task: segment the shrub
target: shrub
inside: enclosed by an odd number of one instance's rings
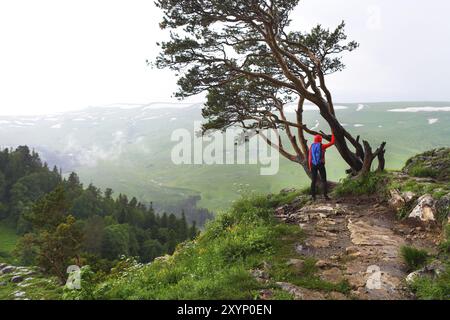
[[[386,177],[381,174],[372,172],[362,177],[354,178],[347,178],[341,181],[341,183],[335,188],[334,193],[338,196],[356,195],[354,196],[367,195],[380,194],[384,196],[386,192]]]
[[[418,298],[424,300],[450,300],[450,266],[447,264],[446,270],[435,279],[428,277],[417,277],[413,283],[412,282],[411,288],[415,293]]]
[[[438,172],[436,170],[429,167],[425,167],[421,165],[415,165],[408,170],[408,172],[411,176],[418,177],[428,177],[435,178],[438,176]]]
[[[428,257],[428,253],[424,250],[419,249],[412,247],[407,246],[403,246],[401,249],[401,254],[403,259],[407,266],[409,271],[413,271],[418,269],[422,267],[426,264]]]
[[[230,210],[221,214],[214,220],[208,223],[203,233],[193,241],[185,243],[177,248],[174,254],[169,258],[155,261],[148,265],[126,265],[117,272],[112,273],[105,281],[96,285],[93,291],[83,292],[77,296],[66,295],[66,298],[78,299],[92,296],[97,299],[254,299],[264,286],[256,281],[249,271],[262,261],[269,261],[281,244],[282,238],[293,234],[293,230],[288,226],[280,227],[273,215],[273,205],[287,201],[294,196],[290,193],[271,197],[256,195],[248,195],[236,202]]]

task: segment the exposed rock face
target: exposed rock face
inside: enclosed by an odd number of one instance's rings
[[[288,207],[287,205],[280,207],[275,210],[276,215],[278,216],[282,216],[286,214]]]
[[[407,192],[403,192],[402,195],[403,199],[405,200],[407,204],[411,203],[417,196],[414,192],[408,191]]]
[[[400,193],[398,190],[394,189],[395,190],[390,190],[390,197],[389,202],[388,200],[390,206],[397,211],[399,211],[407,205],[411,204],[413,200],[415,200],[417,196],[415,193],[409,191]]]
[[[419,219],[424,222],[435,221],[436,208],[435,207],[435,201],[432,196],[427,194],[420,197],[416,206],[409,215],[409,218]]]
[[[381,226],[371,225],[368,221],[360,220],[355,220],[349,219],[348,226],[352,243],[358,247],[352,248],[356,251],[359,247],[359,252],[363,255],[371,254],[379,256],[381,260],[393,259],[397,259],[400,246],[403,245],[404,241],[402,237],[394,234],[392,230]]]
[[[318,275],[323,280],[334,284],[347,280],[352,290],[350,297],[373,300],[382,299],[394,300],[412,298],[404,283],[406,275],[403,261],[400,255],[400,247],[406,244],[414,245],[414,241],[428,242],[435,239],[428,238],[426,228],[412,228],[408,221],[398,221],[393,210],[381,203],[347,203],[343,201],[338,203],[330,202],[325,203],[315,203],[296,210],[283,212],[283,217],[288,217],[289,223],[300,225],[303,229],[306,235],[304,243],[296,245],[295,250],[300,256],[315,258]],[[291,284],[283,284],[284,290],[291,293],[298,299],[305,299],[305,290]],[[405,204],[408,200],[412,204],[417,195],[410,193],[399,193]],[[334,295],[321,293],[325,299],[333,299]],[[407,239],[412,231],[414,237]]]
[[[398,211],[405,206],[406,202],[404,198],[401,196],[399,191],[397,190],[390,190],[390,194],[389,205],[393,208]]]

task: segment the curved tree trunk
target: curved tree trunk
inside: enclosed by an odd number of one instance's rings
[[[336,144],[335,142],[336,148],[344,160],[350,167],[347,173],[360,176],[369,173],[374,159],[377,158],[379,162],[378,171],[383,171],[385,166],[385,148],[386,142],[383,142],[377,150],[373,153],[371,146],[367,141],[363,141],[363,146],[359,141],[359,135],[356,139],[349,133],[343,127],[332,112],[328,103],[322,100],[318,105],[322,117],[327,121],[335,136]],[[355,149],[354,152],[350,150],[347,139]]]
[[[327,103],[323,102],[321,106],[319,106],[320,112],[322,116],[327,122],[332,130],[335,136],[336,142],[336,147],[342,157],[354,172],[359,172],[362,168],[363,164],[363,160],[359,158],[356,154],[349,149],[346,139],[346,135],[349,135],[336,118],[336,117],[329,112],[329,107]]]

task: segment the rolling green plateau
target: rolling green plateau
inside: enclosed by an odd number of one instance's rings
[[[279,172],[273,176],[261,176],[259,165],[174,165],[171,160],[171,149],[179,143],[170,139],[175,129],[186,129],[193,134],[195,121],[202,121],[200,104],[174,104],[152,103],[147,105],[117,105],[102,107],[92,107],[76,112],[34,117],[0,117],[0,146],[14,146],[25,144],[35,148],[48,163],[57,165],[65,172],[76,171],[84,184],[93,183],[102,188],[111,187],[115,192],[135,196],[142,202],[154,202],[156,206],[164,206],[188,200],[201,207],[216,211],[229,207],[242,193],[253,190],[261,193],[275,192],[288,187],[304,187],[309,183],[302,169],[298,165],[281,158]],[[375,147],[382,141],[387,141],[386,163],[389,169],[399,169],[410,156],[430,149],[450,145],[450,114],[448,110],[449,102],[393,102],[356,104],[336,103],[337,117],[354,136],[360,135]],[[327,153],[329,179],[337,181],[342,178],[347,167],[334,149]],[[318,112],[312,109],[305,112],[305,123],[319,130],[329,131],[319,116]],[[419,108],[420,112],[390,112],[390,109]],[[223,152],[235,152],[227,149]]]

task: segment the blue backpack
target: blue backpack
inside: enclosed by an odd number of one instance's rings
[[[321,143],[315,143],[311,145],[311,159],[312,165],[316,166],[322,163],[322,147]]]

